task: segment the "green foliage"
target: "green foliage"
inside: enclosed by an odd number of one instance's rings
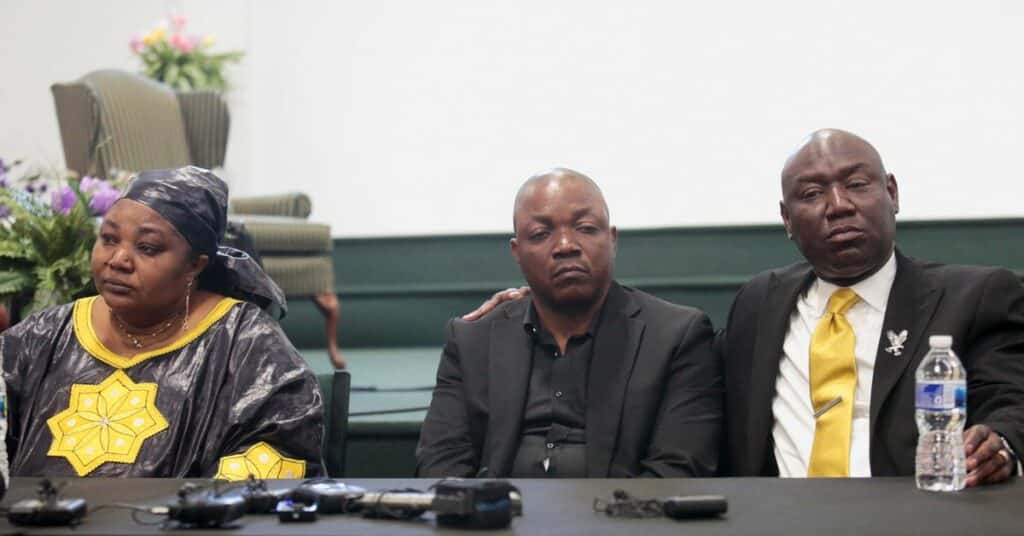
[[[70,182],[78,198],[67,214],[52,209],[48,203],[21,190],[10,188],[0,188],[0,206],[6,207],[10,214],[0,222],[0,299],[8,300],[14,297],[27,298],[27,307],[22,310],[22,316],[87,295],[95,293],[92,281],[90,263],[92,246],[97,237],[97,222],[90,212],[87,200],[77,189],[77,182]]]
[[[143,62],[145,75],[168,85],[179,91],[186,91],[196,89],[224,89],[227,85],[223,72],[225,64],[239,61],[244,54],[240,52],[230,52],[218,54],[208,54],[200,49],[188,53],[184,53],[174,48],[166,41],[160,41],[146,49],[140,56]]]
[[[220,53],[209,52],[214,42],[212,36],[201,37],[186,34],[184,30],[185,19],[180,17],[173,17],[145,35],[133,38],[131,45],[133,51],[142,61],[144,75],[164,83],[179,91],[207,89],[224,90],[228,85],[224,75],[225,64],[239,62],[244,54],[236,51]]]

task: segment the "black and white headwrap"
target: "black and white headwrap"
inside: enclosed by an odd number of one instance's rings
[[[285,296],[280,288],[247,253],[221,244],[227,223],[228,185],[209,170],[193,166],[180,168],[142,171],[129,183],[122,197],[141,203],[159,213],[185,238],[196,253],[208,255],[209,263],[199,279],[199,286],[211,291],[252,302],[279,318],[285,315],[287,308]]]

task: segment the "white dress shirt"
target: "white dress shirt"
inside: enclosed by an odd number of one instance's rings
[[[774,417],[773,434],[775,459],[782,477],[806,477],[812,449],[815,427],[809,381],[809,349],[813,332],[824,315],[831,295],[840,287],[820,279],[816,279],[799,298],[790,318],[789,328],[785,337],[772,408]],[[871,477],[870,456],[870,399],[874,365],[889,295],[896,273],[895,255],[891,255],[886,264],[872,276],[850,287],[861,299],[844,314],[855,332],[855,362],[857,377],[853,415],[850,454],[850,477]]]

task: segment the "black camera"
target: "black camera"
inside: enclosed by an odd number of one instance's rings
[[[448,479],[440,482],[434,486],[434,499],[431,509],[436,513],[438,525],[472,528],[503,528],[509,526],[514,515],[522,515],[522,506],[518,490],[506,481],[498,480],[475,481]]]
[[[243,497],[222,495],[213,490],[207,490],[188,482],[178,492],[179,502],[168,505],[168,515],[169,519],[187,527],[222,527],[242,517],[248,508],[246,501]]]
[[[268,489],[265,481],[250,476],[244,488],[241,493],[241,497],[245,500],[247,507],[247,513],[254,514],[264,514],[275,513],[279,502],[290,494],[291,490],[287,489],[282,489],[272,490]]]
[[[8,511],[8,520],[14,525],[47,526],[64,526],[78,524],[87,513],[87,505],[85,500],[80,498],[58,499],[59,489],[50,481],[45,479],[40,482],[37,492],[37,498],[19,501],[13,504]]]
[[[316,505],[320,514],[340,514],[354,511],[354,501],[361,497],[365,493],[365,489],[360,487],[347,485],[342,482],[331,479],[318,479],[304,482],[290,492],[286,497],[294,502],[310,505]]]

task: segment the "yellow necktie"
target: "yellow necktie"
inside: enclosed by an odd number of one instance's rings
[[[852,327],[844,315],[860,298],[852,289],[840,288],[833,293],[829,300],[827,311],[815,329],[811,341],[809,355],[809,364],[812,407],[816,413],[823,411],[816,419],[816,426],[808,473],[808,477],[849,477],[849,461],[853,406],[856,384],[855,335]]]

